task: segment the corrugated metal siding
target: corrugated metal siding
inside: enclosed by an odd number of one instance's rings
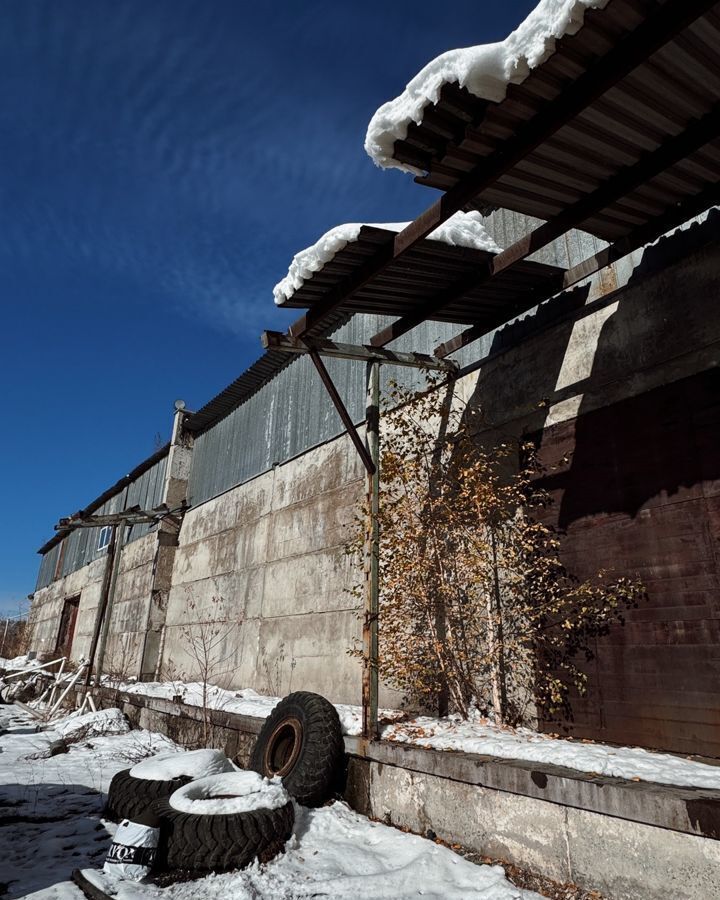
[[[309,358],[300,356],[227,417],[196,438],[189,487],[189,500],[194,506],[271,468],[274,462],[281,463],[343,432],[343,427]],[[573,230],[530,258],[551,265],[568,269],[606,246],[605,242],[584,232]],[[365,367],[360,363],[326,358],[325,363],[354,421],[363,421],[365,412]],[[501,247],[510,245],[540,221],[509,210],[498,209],[484,219],[485,228]],[[458,325],[427,321],[392,344],[393,349],[431,352],[440,343],[454,336],[458,330]],[[384,316],[358,315],[332,333],[335,340],[361,344],[394,319]],[[493,346],[496,330],[454,356],[461,366],[485,357]],[[408,387],[424,385],[423,375],[415,370],[383,365],[383,387],[391,378]],[[532,315],[532,309],[522,315]]]
[[[60,576],[63,577],[83,567],[104,554],[106,550],[97,550],[100,528],[78,528],[73,531],[59,544],[43,555],[37,582],[36,590],[47,586],[53,581],[59,553],[62,553],[62,566]],[[149,510],[162,502],[163,488],[167,461],[166,455],[133,482],[98,508],[94,514],[103,515],[119,511],[137,505]],[[128,533],[125,543],[135,540],[147,534],[154,526],[145,524],[132,526]]]
[[[53,578],[61,545],[56,545],[47,552],[42,557],[36,585],[36,591],[50,584]]]
[[[189,487],[190,504],[196,505],[285,461],[339,434],[344,430],[339,418],[309,358],[300,356],[242,405],[217,424],[196,438]],[[325,363],[354,421],[363,421],[365,412],[365,368],[361,362],[327,359]],[[429,352],[439,343],[452,337],[458,327],[448,323],[426,322],[393,344],[393,349]],[[361,343],[393,320],[383,316],[364,315],[355,317],[332,334],[336,340],[351,343]],[[409,386],[422,386],[424,377],[417,370],[383,365],[382,370],[384,388],[391,378]]]
[[[571,229],[562,236],[528,257],[530,260],[567,269],[574,266],[608,246],[606,242],[584,231]],[[511,246],[541,224],[544,220],[506,209],[496,209],[483,219],[483,225],[499,246],[504,249]]]

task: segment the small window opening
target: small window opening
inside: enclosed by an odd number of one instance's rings
[[[105,550],[109,546],[112,530],[112,526],[103,526],[100,530],[97,547],[97,551]]]

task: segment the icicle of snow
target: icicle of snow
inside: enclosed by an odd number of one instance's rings
[[[448,83],[456,83],[481,99],[498,102],[505,98],[508,85],[522,83],[532,69],[543,63],[554,52],[556,41],[567,34],[574,34],[581,28],[586,8],[604,8],[609,0],[541,0],[516,30],[501,42],[448,51],[431,61],[410,81],[402,94],[380,107],[371,119],[365,141],[365,150],[379,167],[396,168],[419,175],[420,170],[393,159],[395,141],[406,139],[409,123],[422,123],[425,106],[437,104],[443,86]]]
[[[327,232],[313,245],[301,251],[294,256],[286,277],[273,288],[275,303],[279,305],[291,298],[313,274],[319,272],[339,252],[348,244],[357,240],[364,223],[350,223],[337,226]],[[428,239],[441,242],[451,246],[465,247],[495,253],[501,250],[482,225],[482,217],[479,212],[472,211],[468,213],[458,212],[429,235]],[[398,232],[405,228],[408,222],[396,223],[371,224],[367,226]]]

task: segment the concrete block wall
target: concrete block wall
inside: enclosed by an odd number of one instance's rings
[[[117,580],[110,615],[110,620],[102,667],[104,673],[121,677],[137,677],[143,653],[153,586],[154,567],[158,548],[158,532],[153,532],[123,547],[119,563]]]
[[[189,634],[199,632],[203,622],[215,619],[228,637],[216,656],[222,659],[216,680],[228,687],[251,687],[261,692],[282,695],[299,688],[331,694],[335,702],[360,702],[361,665],[345,652],[361,637],[357,602],[348,591],[359,572],[344,551],[365,490],[364,471],[347,436],[342,436],[190,510],[185,516],[176,553],[165,626],[162,677],[199,678],[198,666],[189,649]]]
[[[153,566],[158,541],[156,533],[151,533],[122,547],[105,659],[107,672],[124,666],[132,676],[137,674],[138,655],[142,649],[148,613]],[[40,655],[53,654],[56,645],[64,600],[79,596],[80,600],[71,652],[74,661],[88,656],[94,629],[107,557],[103,556],[36,592],[33,599],[32,616],[32,649]]]
[[[32,648],[39,656],[52,655],[55,650],[63,607],[65,599],[79,596],[80,600],[72,650],[72,658],[77,661],[89,651],[96,611],[98,606],[106,559],[102,556],[81,569],[77,570],[37,591],[34,595],[31,613],[32,633]]]

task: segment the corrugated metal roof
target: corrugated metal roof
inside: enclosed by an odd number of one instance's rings
[[[492,259],[493,254],[476,249],[453,246],[438,241],[426,239],[412,248],[400,259],[390,262],[383,270],[344,300],[337,310],[341,312],[402,316],[411,314],[431,298],[477,272],[478,268]],[[488,331],[561,290],[563,270],[555,266],[531,261],[523,261],[489,283],[470,290],[462,297],[445,305],[428,318],[437,321],[484,326]],[[392,245],[396,232],[372,226],[363,226],[356,240],[349,243],[295,292],[282,306],[310,309],[376,253],[379,247]]]
[[[720,4],[714,3],[654,52],[550,136],[527,151],[523,158],[478,194],[470,206],[480,209],[502,207],[549,221],[603,186],[613,176],[639,162],[716,111],[720,92]],[[502,155],[504,144],[551,106],[564,103],[565,96],[581,77],[590,75],[642,25],[646,30],[672,3],[655,0],[611,0],[604,10],[588,10],[581,30],[558,41],[556,52],[518,85],[511,85],[502,103],[483,102],[455,84],[446,84],[437,105],[426,109],[421,124],[409,126],[406,140],[396,142],[394,157],[429,173],[417,182],[445,190],[453,189],[466,175]],[[614,241],[656,217],[685,197],[697,194],[720,179],[720,144],[716,120],[708,125],[706,142],[660,172],[576,224],[604,240]],[[689,20],[699,4],[686,3]]]

